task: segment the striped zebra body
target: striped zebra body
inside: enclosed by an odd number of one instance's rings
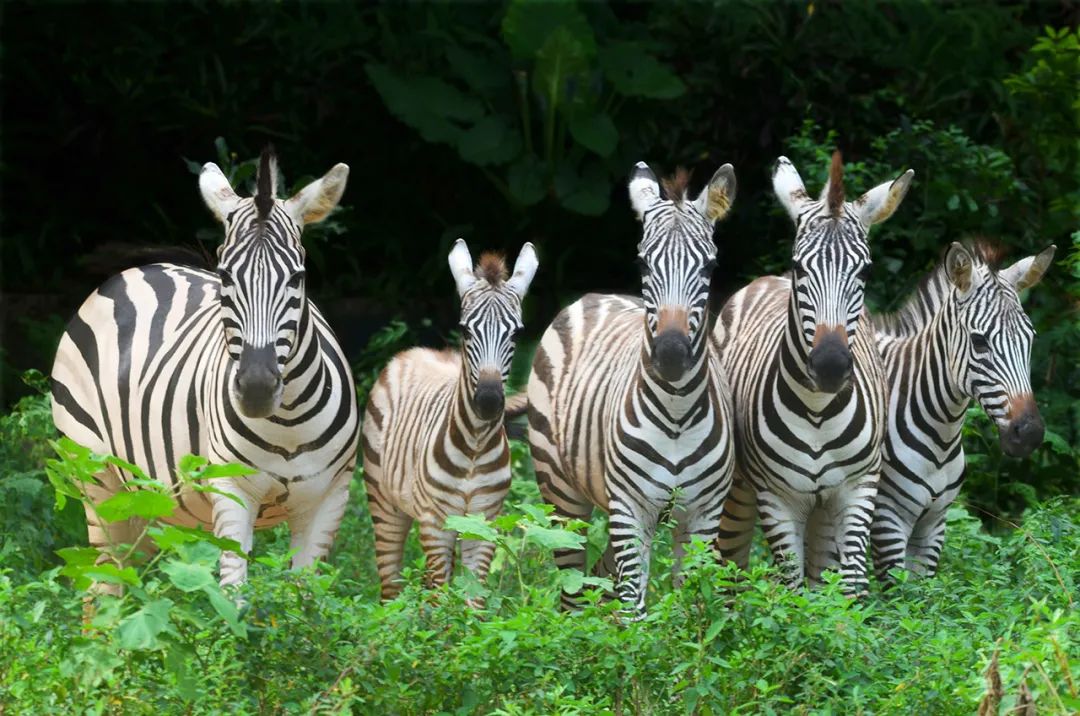
[[[215,480],[214,486],[241,499],[243,506],[221,495],[180,490],[177,510],[164,521],[187,526],[202,526],[251,550],[252,530],[289,521],[297,567],[327,555],[346,504],[356,457],[358,412],[350,369],[329,326],[295,281],[290,288],[254,287],[239,267],[246,262],[271,285],[276,241],[269,235],[278,229],[291,236],[298,251],[300,227],[287,214],[331,193],[330,210],[343,190],[347,167],[311,186],[312,194],[258,210],[253,199],[236,198],[218,169],[208,164],[200,183],[211,181],[230,209],[220,271],[233,271],[235,285],[223,290],[221,275],[180,265],[160,264],[130,269],[108,280],[83,303],[61,339],[52,372],[54,421],[61,432],[96,452],[114,454],[167,485],[177,485],[176,464],[187,453],[201,454],[214,463],[240,462],[259,470],[256,475]],[[90,542],[94,547],[133,542],[142,530],[136,520],[105,525],[90,506],[86,507]],[[132,475],[111,465],[86,491],[94,504],[124,490]],[[246,578],[246,560],[228,551],[221,556],[221,584],[239,583]],[[259,345],[251,343],[257,323],[269,335]],[[268,154],[259,173],[273,168]],[[275,377],[276,383],[258,380],[264,376]],[[269,306],[276,299],[278,312]]]
[[[364,472],[376,540],[376,560],[385,600],[399,594],[403,549],[413,521],[418,522],[430,587],[445,584],[451,577],[458,540],[456,533],[444,527],[448,515],[480,514],[493,519],[500,511],[511,481],[510,454],[504,426],[504,385],[512,362],[514,337],[521,328],[521,301],[537,267],[533,246],[526,244],[508,281],[501,260],[486,254],[474,273],[463,241],[459,241],[450,259],[462,296],[463,353],[415,348],[395,356],[381,373],[369,396],[362,428]],[[482,581],[487,575],[495,546],[480,540],[461,540],[461,563]]]
[[[900,567],[928,577],[936,572],[944,542],[946,512],[960,491],[966,467],[961,435],[967,408],[974,397],[998,426],[1002,447],[1008,455],[1025,456],[1041,443],[1044,428],[1031,392],[1029,358],[1034,332],[1016,293],[1038,282],[1052,261],[1054,246],[1003,271],[994,269],[993,249],[979,242],[969,247],[956,243],[950,247],[945,261],[930,273],[907,304],[895,314],[874,317],[876,340],[886,368],[888,391],[888,417],[882,474],[871,538],[878,580],[893,582],[890,570]]]
[[[819,201],[810,200],[794,167],[781,156],[772,177],[777,195],[797,224],[792,272],[782,277],[768,276],[756,280],[727,300],[715,328],[733,394],[738,462],[731,496],[726,505],[717,546],[723,555],[745,568],[755,519],[760,519],[770,549],[791,587],[820,580],[823,570],[839,568],[846,592],[857,595],[867,590],[866,552],[880,466],[885,414],[884,375],[869,318],[863,310],[863,288],[870,257],[866,237],[869,226],[889,217],[907,191],[910,172],[891,184],[882,184],[855,202],[844,202],[841,162],[836,154],[828,183]]]
[[[669,187],[667,196],[675,200],[661,200],[656,180],[642,163],[631,182],[631,196],[645,227],[641,246],[644,300],[622,296],[589,294],[562,311],[544,334],[534,359],[528,388],[529,434],[534,466],[542,494],[562,516],[588,520],[594,506],[609,513],[609,547],[597,571],[617,576],[618,595],[636,617],[644,614],[651,544],[659,518],[669,510],[676,523],[676,557],[692,537],[714,540],[734,461],[730,429],[730,397],[710,332],[707,308],[709,283],[716,250],[712,240],[713,223],[725,214],[736,189],[731,166],[722,167],[696,202],[683,201],[684,184]],[[555,553],[558,567],[586,570],[585,550],[565,550]],[[564,593],[563,608],[574,608],[577,595]]]

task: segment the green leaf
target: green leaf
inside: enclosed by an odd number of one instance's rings
[[[549,549],[574,549],[582,547],[585,543],[585,537],[559,528],[548,528],[535,525],[531,525],[525,530],[524,541]]]
[[[496,56],[486,55],[467,49],[456,43],[448,44],[446,52],[450,68],[475,91],[482,94],[491,94],[509,84],[511,76],[506,67],[507,63],[505,54],[501,52]]]
[[[507,163],[520,153],[522,144],[519,132],[515,129],[510,128],[502,117],[490,114],[464,133],[458,143],[458,152],[465,161],[482,166]]]
[[[489,541],[495,541],[499,536],[498,532],[487,522],[483,515],[472,514],[464,516],[457,516],[453,515],[446,518],[445,528],[458,532],[460,537],[466,539],[477,539]]]
[[[556,195],[563,206],[571,211],[592,216],[603,214],[609,206],[611,187],[611,182],[604,167],[598,163],[590,163],[585,166],[584,172],[579,176],[569,165],[562,165],[555,179]]]
[[[568,593],[573,594],[580,592],[584,585],[584,576],[581,571],[574,569],[563,569],[559,571],[559,580],[562,590]]]
[[[237,541],[217,536],[198,527],[194,528],[181,526],[168,525],[163,527],[153,527],[147,532],[159,549],[165,551],[173,549],[179,545],[197,542],[208,542],[223,551],[232,551],[243,556],[241,545]]]
[[[109,498],[97,506],[98,515],[107,522],[115,522],[135,517],[150,520],[171,515],[176,507],[176,502],[171,496],[157,492],[144,490],[127,492],[120,492]]]
[[[126,567],[122,569],[111,563],[103,563],[96,565],[79,568],[80,576],[96,581],[106,582],[116,584],[127,584],[133,586],[140,586],[141,582],[138,575],[132,567]],[[66,568],[60,572],[65,573]]]
[[[223,594],[220,588],[216,585],[204,587],[204,591],[207,595],[211,604],[217,612],[224,620],[236,636],[246,636],[246,627],[239,619],[239,613],[235,604]]]
[[[671,99],[683,95],[686,90],[685,84],[667,67],[645,52],[639,44],[630,42],[617,42],[601,48],[598,55],[600,64],[604,74],[621,95],[654,99]]]
[[[545,98],[552,108],[559,108],[567,99],[572,87],[583,88],[587,83],[584,74],[588,69],[588,59],[590,54],[582,43],[564,28],[560,28],[550,36],[538,54],[533,74],[533,87],[536,92]]]
[[[485,115],[484,109],[480,102],[464,94],[443,80],[428,76],[403,76],[386,66],[376,63],[368,63],[365,68],[368,76],[389,110],[394,116],[416,129],[426,141],[456,144],[465,130],[463,125],[476,123]]]
[[[575,141],[581,144],[594,153],[606,157],[611,155],[615,150],[619,136],[618,131],[610,116],[604,113],[578,113],[568,121],[570,132]]]
[[[508,188],[511,195],[520,203],[526,206],[536,204],[544,198],[546,190],[546,174],[543,164],[535,156],[527,155],[521,158],[511,165],[508,172]]]
[[[162,571],[166,573],[173,584],[182,591],[189,592],[200,590],[216,584],[212,570],[206,564],[194,564],[182,562],[175,560],[171,560],[162,565]]]
[[[533,59],[541,50],[553,34],[561,31],[576,42],[589,55],[595,53],[595,38],[587,19],[572,0],[511,0],[502,23],[503,38],[510,50],[514,59],[519,61]]]
[[[163,598],[145,604],[141,609],[125,618],[117,627],[118,645],[122,648],[132,650],[146,650],[161,647],[158,637],[161,633],[170,627],[169,613],[173,605],[171,600]]]

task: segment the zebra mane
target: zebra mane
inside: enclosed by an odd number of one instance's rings
[[[691,174],[686,168],[679,166],[676,170],[674,174],[661,180],[661,184],[666,198],[672,201],[677,205],[681,205],[685,198],[691,176]]]
[[[830,214],[834,217],[839,217],[845,200],[845,189],[843,179],[843,164],[841,152],[837,149],[832,156],[828,180],[827,201],[827,206]]]
[[[262,151],[257,172],[256,189],[254,198],[259,220],[265,220],[271,212],[276,196],[277,161],[272,144],[268,144]]]
[[[485,280],[491,287],[497,287],[503,284],[508,278],[508,270],[506,265],[504,256],[500,253],[494,252],[484,252],[481,256],[474,273],[476,278]]]
[[[952,288],[952,284],[947,274],[945,263],[946,248],[936,266],[922,277],[917,287],[900,308],[890,313],[872,315],[873,324],[877,332],[898,336],[908,336],[920,332],[938,310]],[[963,243],[973,258],[973,272],[985,267],[992,273],[997,273],[1003,254],[1003,248],[998,244],[982,237],[965,240]]]

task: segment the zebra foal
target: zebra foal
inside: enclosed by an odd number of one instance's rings
[[[461,301],[461,352],[413,348],[395,356],[382,371],[368,399],[361,431],[364,475],[375,534],[376,558],[383,600],[393,599],[401,590],[400,577],[405,542],[413,521],[418,521],[429,586],[443,585],[451,578],[458,535],[444,526],[447,516],[481,513],[490,519],[498,515],[511,481],[510,454],[504,426],[504,387],[512,362],[516,337],[522,329],[521,304],[539,263],[531,243],[524,244],[509,278],[502,257],[485,252],[474,269],[466,243],[459,238],[450,253],[449,263]],[[495,547],[489,542],[461,539],[461,562],[481,580],[486,577]]]
[[[927,276],[907,303],[896,313],[873,317],[877,343],[885,364],[889,394],[889,407],[882,476],[878,491],[871,538],[876,574],[885,583],[894,582],[889,570],[903,568],[928,577],[936,572],[944,541],[946,511],[960,491],[966,467],[961,435],[967,408],[974,398],[998,427],[1002,451],[1011,456],[1025,457],[1041,444],[1045,430],[1030,385],[1030,352],[1035,332],[1020,303],[1019,292],[1037,284],[1051,264],[1056,246],[1020,260],[1007,269],[997,269],[997,251],[985,242],[952,243],[942,263]]]
[[[216,463],[240,462],[259,470],[254,476],[216,480],[215,486],[239,499],[241,505],[218,494],[183,491],[169,523],[210,528],[215,535],[236,540],[246,553],[251,547],[253,530],[287,521],[292,535],[293,567],[305,566],[327,555],[344,511],[356,459],[358,412],[351,371],[329,326],[305,292],[303,226],[323,220],[337,204],[345,188],[349,168],[342,163],[286,201],[276,197],[276,159],[268,148],[260,158],[255,196],[239,197],[216,165],[205,164],[198,180],[203,199],[225,230],[215,273],[168,263],[129,269],[109,279],[84,302],[63,333],[52,369],[52,413],[59,431],[96,452],[113,454],[144,469],[153,479],[175,485],[175,465],[181,456],[194,452]],[[142,530],[134,520],[107,524],[89,504],[86,513],[91,546],[133,542]],[[130,474],[111,465],[86,492],[95,504],[125,489]],[[221,585],[236,584],[246,579],[247,563],[241,556],[225,551],[220,562]]]
[[[863,309],[864,284],[871,259],[867,238],[869,227],[890,217],[907,193],[913,171],[871,190],[852,203],[845,200],[841,158],[835,153],[825,189],[817,200],[810,198],[793,164],[780,156],[773,171],[774,192],[796,225],[790,274],[759,278],[732,296],[722,309],[715,330],[734,397],[738,463],[731,496],[727,499],[718,546],[722,554],[745,568],[755,519],[759,517],[775,561],[782,566],[789,586],[801,585],[806,577],[816,582],[824,569],[839,566],[846,592],[857,595],[867,589],[866,551],[879,471],[885,419],[884,376],[870,321]]]
[[[637,254],[642,276],[642,298],[589,294],[560,312],[543,336],[535,356],[528,386],[529,437],[537,478],[543,496],[563,516],[588,520],[595,505],[609,514],[609,547],[600,568],[616,575],[618,595],[635,617],[644,617],[651,545],[660,514],[670,509],[676,521],[676,556],[692,537],[714,540],[734,461],[730,428],[730,396],[710,330],[708,311],[709,286],[717,255],[712,238],[715,223],[727,214],[736,189],[733,167],[724,164],[697,198],[688,200],[686,172],[665,183],[666,199],[655,176],[643,162],[638,164],[629,184],[630,200],[644,227]],[[555,553],[558,567],[586,570],[585,550],[566,550]],[[563,593],[563,608],[573,609],[577,596]]]

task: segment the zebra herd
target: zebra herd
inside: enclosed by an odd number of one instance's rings
[[[1054,247],[1002,269],[989,245],[953,243],[905,306],[892,315],[870,315],[862,301],[872,256],[868,230],[893,215],[911,186],[912,170],[848,202],[838,153],[820,197],[812,199],[794,166],[782,156],[773,170],[773,188],[796,226],[789,273],[758,278],[729,299],[713,320],[708,297],[717,253],[713,230],[734,204],[736,181],[732,165],[721,166],[698,195],[690,199],[686,172],[662,182],[641,162],[629,180],[630,202],[643,227],[636,255],[642,278],[641,297],[589,294],[561,311],[541,337],[524,395],[504,394],[526,293],[539,265],[535,249],[525,243],[510,272],[501,256],[483,253],[476,265],[462,239],[450,251],[449,264],[461,304],[461,351],[414,348],[392,358],[371,390],[362,420],[349,367],[331,329],[305,292],[303,226],[325,219],[343,195],[349,168],[341,163],[287,200],[278,199],[276,160],[269,149],[260,157],[254,197],[239,197],[217,165],[205,164],[198,180],[204,201],[225,228],[216,273],[168,263],[132,268],[110,279],[84,302],[62,336],[52,372],[53,417],[61,432],[98,453],[113,454],[179,490],[174,523],[208,528],[250,550],[253,530],[288,521],[297,568],[327,556],[346,507],[359,448],[376,541],[376,560],[384,600],[399,593],[404,543],[417,521],[431,586],[447,582],[457,558],[482,580],[490,567],[494,546],[446,529],[448,515],[499,514],[511,480],[506,421],[527,413],[528,437],[541,494],[562,517],[586,519],[598,508],[609,515],[609,544],[594,570],[612,578],[629,617],[644,616],[652,541],[661,519],[673,521],[676,563],[693,537],[713,543],[721,557],[745,567],[756,522],[790,586],[819,582],[825,570],[837,570],[847,593],[856,597],[868,591],[868,549],[879,579],[889,584],[897,567],[932,576],[942,551],[945,511],[957,495],[965,472],[960,430],[972,399],[996,422],[1004,452],[1024,457],[1041,444],[1044,430],[1031,390],[1029,360],[1034,333],[1018,294],[1039,282],[1053,259]],[[135,520],[105,523],[93,508],[135,477],[112,464],[87,489],[88,535],[95,548],[131,542],[143,532]],[[175,463],[188,452],[251,466],[256,474],[217,481],[218,492],[192,492],[179,487]],[[219,569],[223,586],[246,579],[246,559],[225,551]],[[586,570],[585,551],[557,551],[558,567]],[[562,606],[572,610],[579,595],[565,593]]]

